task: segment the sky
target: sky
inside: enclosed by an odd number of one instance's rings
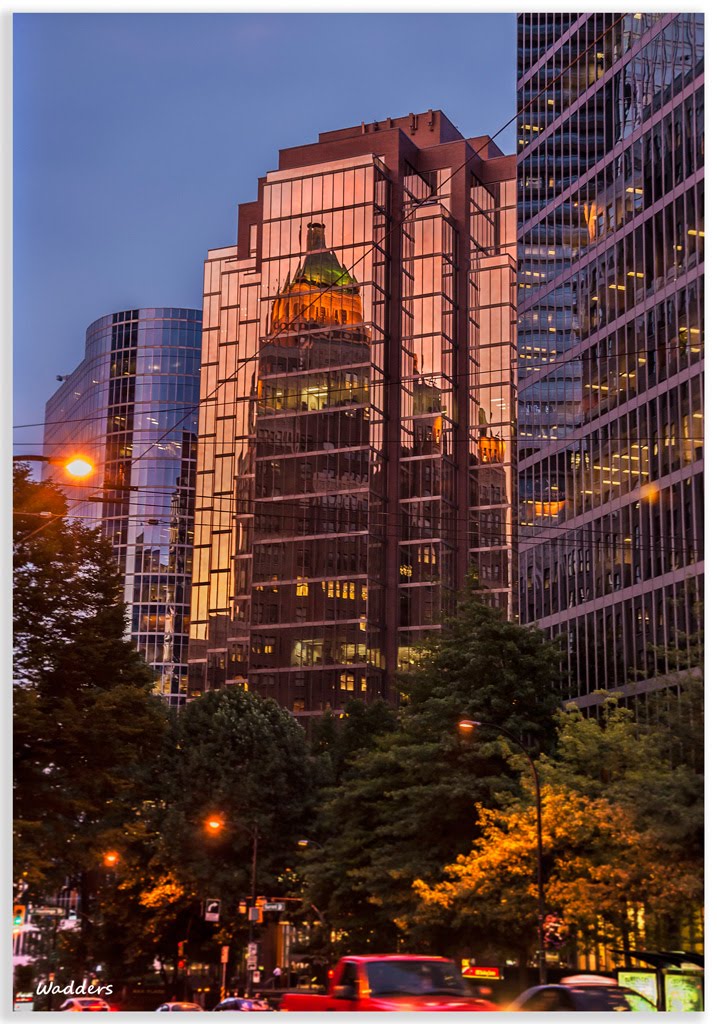
[[[277,166],[279,149],[316,141],[319,132],[440,108],[466,137],[497,133],[515,114],[515,15],[471,13],[407,14],[252,13],[184,14],[15,14],[13,20],[14,452],[41,453],[44,404],[57,387],[56,375],[70,373],[83,358],[86,327],[99,317],[122,309],[152,306],[201,307],[202,272],[207,250],[236,242],[236,204],[256,198],[256,179]],[[514,123],[496,140],[504,152],[515,152],[515,127]]]

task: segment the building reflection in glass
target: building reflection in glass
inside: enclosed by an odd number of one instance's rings
[[[661,684],[670,671],[669,649],[681,647],[680,664],[690,664],[690,646],[700,628],[703,571],[702,464],[704,217],[703,16],[694,14],[527,15],[519,17],[519,404],[521,571],[521,615],[566,638],[569,670],[565,694],[590,705],[594,689],[612,688],[635,697]]]
[[[350,697],[396,699],[395,671],[411,663],[417,643],[439,629],[472,565],[478,570],[488,599],[512,614],[514,561],[515,297],[515,158],[506,157],[485,137],[467,141],[438,110],[324,134],[316,145],[281,152],[279,168],[261,181],[258,201],[240,206],[238,246],[210,252],[205,274],[205,348],[203,360],[190,659],[193,692],[224,685],[250,686],[304,717],[341,709]],[[454,188],[454,177],[468,174],[469,191]],[[389,219],[390,209],[401,210],[400,230]]]
[[[124,595],[128,608],[128,635],[155,672],[158,691],[175,707],[186,700],[188,635],[192,561],[197,412],[202,325],[200,311],[164,307],[122,311],[99,318],[87,329],[85,358],[47,402],[44,438],[45,453],[55,455],[80,449],[93,456],[98,471],[86,486],[72,488],[73,512],[89,525],[95,524],[110,541],[124,580]]]

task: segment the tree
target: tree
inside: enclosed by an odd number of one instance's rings
[[[419,934],[411,925],[416,901],[414,879],[439,877],[443,865],[469,850],[476,833],[474,806],[477,798],[488,807],[518,786],[518,773],[508,768],[502,749],[488,732],[484,741],[465,743],[458,737],[457,722],[465,715],[504,726],[548,750],[553,744],[559,650],[538,631],[505,621],[499,612],[485,605],[477,594],[466,593],[455,616],[436,639],[424,645],[416,670],[401,681],[405,697],[396,729],[377,737],[372,747],[350,759],[341,783],[328,792],[318,819],[325,848],[308,875],[313,902],[325,908],[333,925],[346,931],[351,950],[391,948],[410,938],[414,947],[451,949],[459,937],[430,927]]]
[[[572,927],[573,941],[599,940],[613,946],[629,948],[635,938],[635,917],[645,917],[647,932],[641,940],[656,939],[658,948],[680,948],[680,916],[701,906],[701,862],[698,821],[701,807],[699,776],[685,766],[676,771],[664,756],[669,743],[661,724],[637,725],[632,712],[607,699],[598,717],[585,719],[576,708],[558,713],[558,744],[554,756],[539,759],[543,798],[543,841],[546,902]],[[469,922],[476,929],[472,948],[484,955],[520,955],[524,962],[535,945],[535,913],[525,913],[525,907],[536,908],[536,822],[532,778],[525,775],[522,792],[498,809],[477,808],[480,831],[471,851],[447,866],[441,881],[416,879],[415,888],[422,902],[416,919],[456,928]]]
[[[33,482],[26,467],[17,466],[15,470],[14,573],[15,662],[17,684],[14,690],[15,848],[16,873],[29,883],[29,897],[53,895],[69,877],[75,877],[83,895],[82,938],[77,956],[84,957],[87,951],[92,873],[100,862],[107,837],[122,829],[135,812],[157,759],[167,721],[163,701],[152,694],[152,672],[125,636],[125,607],[122,600],[122,583],[109,544],[96,532],[66,518],[66,500],[53,485]]]

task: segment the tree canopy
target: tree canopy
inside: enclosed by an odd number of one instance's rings
[[[32,482],[26,466],[15,466],[14,577],[15,658],[16,682],[14,689],[15,855],[18,873],[37,886],[59,886],[71,871],[89,869],[97,862],[107,832],[122,825],[137,800],[157,758],[166,722],[164,703],[152,694],[152,672],[125,636],[125,617],[121,581],[109,544],[96,532],[66,518],[66,500],[52,484]],[[37,515],[50,512],[49,520]]]
[[[559,650],[539,632],[506,621],[499,612],[483,604],[480,595],[466,593],[455,616],[436,639],[423,645],[415,670],[402,678],[404,699],[395,728],[376,736],[368,749],[358,751],[350,758],[340,785],[328,790],[319,813],[319,833],[325,848],[308,872],[312,901],[325,908],[333,925],[350,933],[353,950],[385,948],[410,938],[415,949],[421,942],[455,943],[455,936],[416,933],[410,924],[416,899],[412,884],[417,877],[433,877],[454,856],[467,852],[476,833],[474,805],[477,799],[488,807],[517,787],[519,774],[509,768],[492,735],[466,744],[458,735],[457,722],[466,715],[505,726],[541,748],[550,749],[553,744]]]

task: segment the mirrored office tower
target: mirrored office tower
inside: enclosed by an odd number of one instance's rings
[[[519,459],[520,603],[522,619],[566,637],[568,669],[566,695],[589,707],[596,689],[616,689],[632,699],[665,683],[667,674],[698,660],[703,576],[703,483],[704,157],[703,16],[695,14],[534,14],[518,18]]]
[[[260,180],[258,201],[240,205],[237,245],[208,253],[205,277],[204,339],[190,657],[191,693],[229,684],[247,686],[305,717],[341,708],[349,698],[392,698],[394,671],[411,663],[417,642],[439,628],[472,564],[485,584],[487,598],[512,615],[514,559],[514,370],[515,364],[514,157],[505,157],[487,137],[465,139],[440,111],[321,134],[318,143],[280,152],[279,168]]]
[[[199,369],[201,345],[201,311],[181,308],[144,308],[110,314],[95,321],[87,330],[85,357],[75,371],[67,377],[46,405],[45,454],[55,456],[80,450],[94,458],[98,469],[85,486],[71,486],[71,511],[89,524],[96,523],[110,540],[125,582],[125,600],[128,606],[128,634],[156,673],[157,688],[173,706],[186,699],[188,626],[191,579]]]

